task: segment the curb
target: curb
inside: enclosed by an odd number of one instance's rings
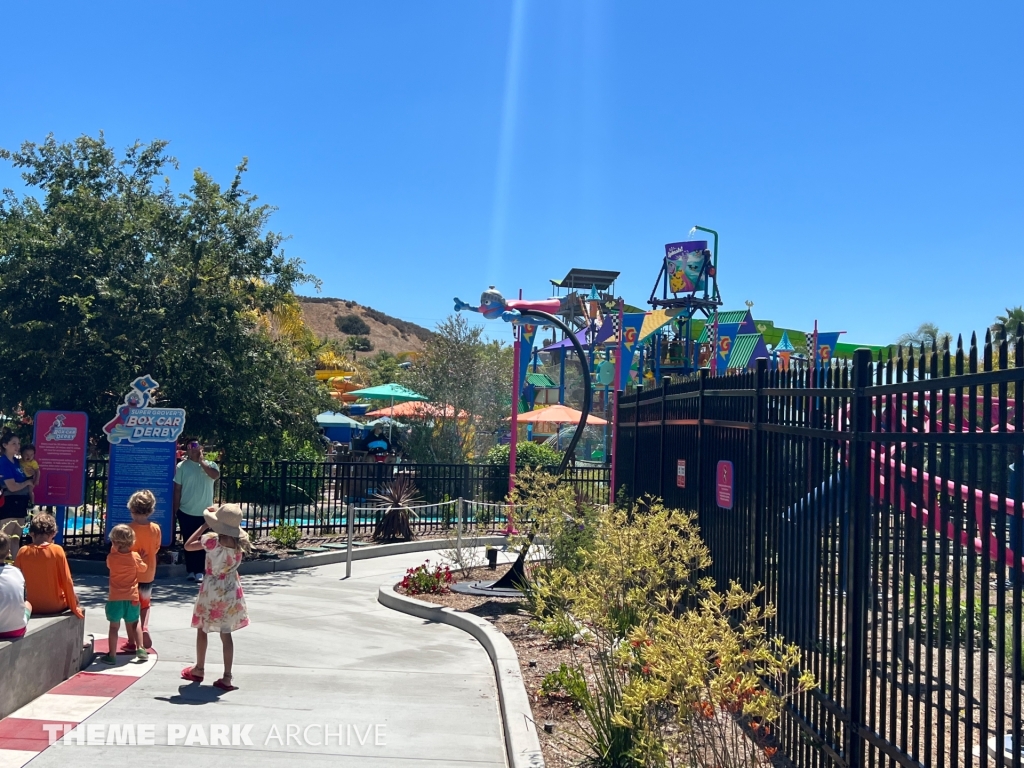
[[[141,664],[132,663],[127,654],[118,654],[118,663],[112,667],[95,662],[86,670],[81,671],[46,692],[0,721],[0,764],[6,768],[20,768],[51,746],[61,734],[53,729],[63,726],[64,739],[81,723],[131,686],[152,669],[159,656],[151,648],[149,660]],[[94,639],[90,636],[93,653],[107,653],[107,639]],[[75,730],[74,739],[82,737]]]
[[[379,586],[378,602],[388,608],[430,621],[447,624],[469,633],[481,644],[491,659],[495,674],[501,711],[507,757],[510,768],[544,768],[545,765],[534,723],[532,711],[521,673],[518,657],[510,641],[487,621],[470,614],[414,599],[397,593],[391,583]]]
[[[243,562],[238,569],[239,575],[251,575],[293,570],[346,562],[348,555],[346,549],[322,553],[316,553],[277,560],[252,560]],[[447,544],[449,539],[425,539],[391,544],[374,545],[363,548],[353,547],[351,558],[354,561],[407,553],[439,549],[439,544]],[[105,561],[67,559],[73,575],[108,575]],[[463,538],[463,546],[470,547],[504,544],[506,537],[499,534],[491,536],[467,537]],[[185,577],[184,565],[158,566],[156,578]]]

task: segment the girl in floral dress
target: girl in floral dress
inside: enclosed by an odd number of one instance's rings
[[[242,588],[237,571],[243,559],[243,553],[250,550],[250,543],[245,531],[241,529],[242,512],[237,504],[225,504],[218,507],[210,507],[204,513],[205,523],[189,538],[184,547],[186,551],[206,551],[205,576],[196,599],[191,625],[197,629],[196,664],[182,669],[181,678],[198,683],[204,679],[204,667],[209,633],[220,633],[223,648],[224,674],[212,685],[226,691],[237,689],[232,685],[233,641],[231,633],[249,624]]]

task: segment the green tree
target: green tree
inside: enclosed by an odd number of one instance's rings
[[[41,144],[26,143],[17,151],[0,150],[0,157],[21,170],[25,183],[40,193],[19,198],[9,189],[0,202],[0,359],[0,407],[9,412],[20,407],[30,413],[45,407],[88,411],[94,434],[112,414],[129,382],[147,372],[161,383],[160,399],[187,410],[187,428],[237,455],[272,454],[314,434],[313,416],[330,403],[325,389],[311,377],[315,361],[302,355],[300,347],[273,335],[266,324],[276,308],[291,302],[295,284],[314,281],[298,260],[284,257],[281,234],[266,230],[272,210],[242,188],[245,160],[226,189],[198,169],[187,194],[174,195],[163,172],[177,162],[166,153],[167,141],[131,145],[120,158],[101,135],[59,144],[51,135]]]
[[[509,346],[483,340],[481,327],[472,327],[461,315],[451,315],[440,323],[409,371],[404,383],[430,400],[430,406],[422,418],[414,420],[411,439],[407,447],[413,458],[420,461],[444,463],[462,463],[491,446],[496,429],[510,413],[512,352]]]
[[[1006,315],[997,315],[995,323],[990,327],[994,335],[994,339],[998,344],[1005,337],[1011,344],[1015,343],[1016,337],[1024,331],[1024,306],[1017,306],[1013,308],[1006,308]]]
[[[387,351],[381,350],[377,354],[362,361],[360,381],[365,387],[370,387],[393,383],[402,383],[406,371],[402,367],[398,357]]]

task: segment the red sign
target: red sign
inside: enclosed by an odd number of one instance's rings
[[[88,440],[88,415],[82,412],[60,411],[40,411],[35,415],[34,430],[35,459],[39,466],[39,475],[34,492],[34,502],[39,505],[68,506],[80,506],[84,503],[85,489],[85,474]]]
[[[686,488],[686,460],[680,459],[677,462],[676,484],[678,488]]]
[[[716,470],[716,497],[717,503],[720,508],[732,510],[733,506],[734,472],[733,462],[724,460],[718,462]]]

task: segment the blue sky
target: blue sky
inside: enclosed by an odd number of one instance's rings
[[[511,296],[545,297],[552,279],[574,266],[620,270],[619,290],[631,304],[645,305],[667,242],[685,239],[693,223],[721,232],[720,285],[728,309],[753,300],[755,315],[790,327],[848,331],[846,341],[884,343],[928,320],[952,332],[983,329],[1004,306],[1024,303],[1024,9],[1021,3],[719,3],[508,0],[409,2],[18,3],[5,8],[5,75],[0,81],[0,146],[104,132],[114,145],[165,138],[182,165],[174,184],[183,192],[192,168],[201,167],[226,183],[240,158],[250,157],[247,187],[278,208],[272,227],[293,236],[285,248],[323,280],[323,295],[345,297],[429,326],[450,312],[453,295],[472,301],[491,282]],[[2,166],[0,186],[19,186],[11,168]],[[496,338],[510,337],[503,324],[488,326]]]

